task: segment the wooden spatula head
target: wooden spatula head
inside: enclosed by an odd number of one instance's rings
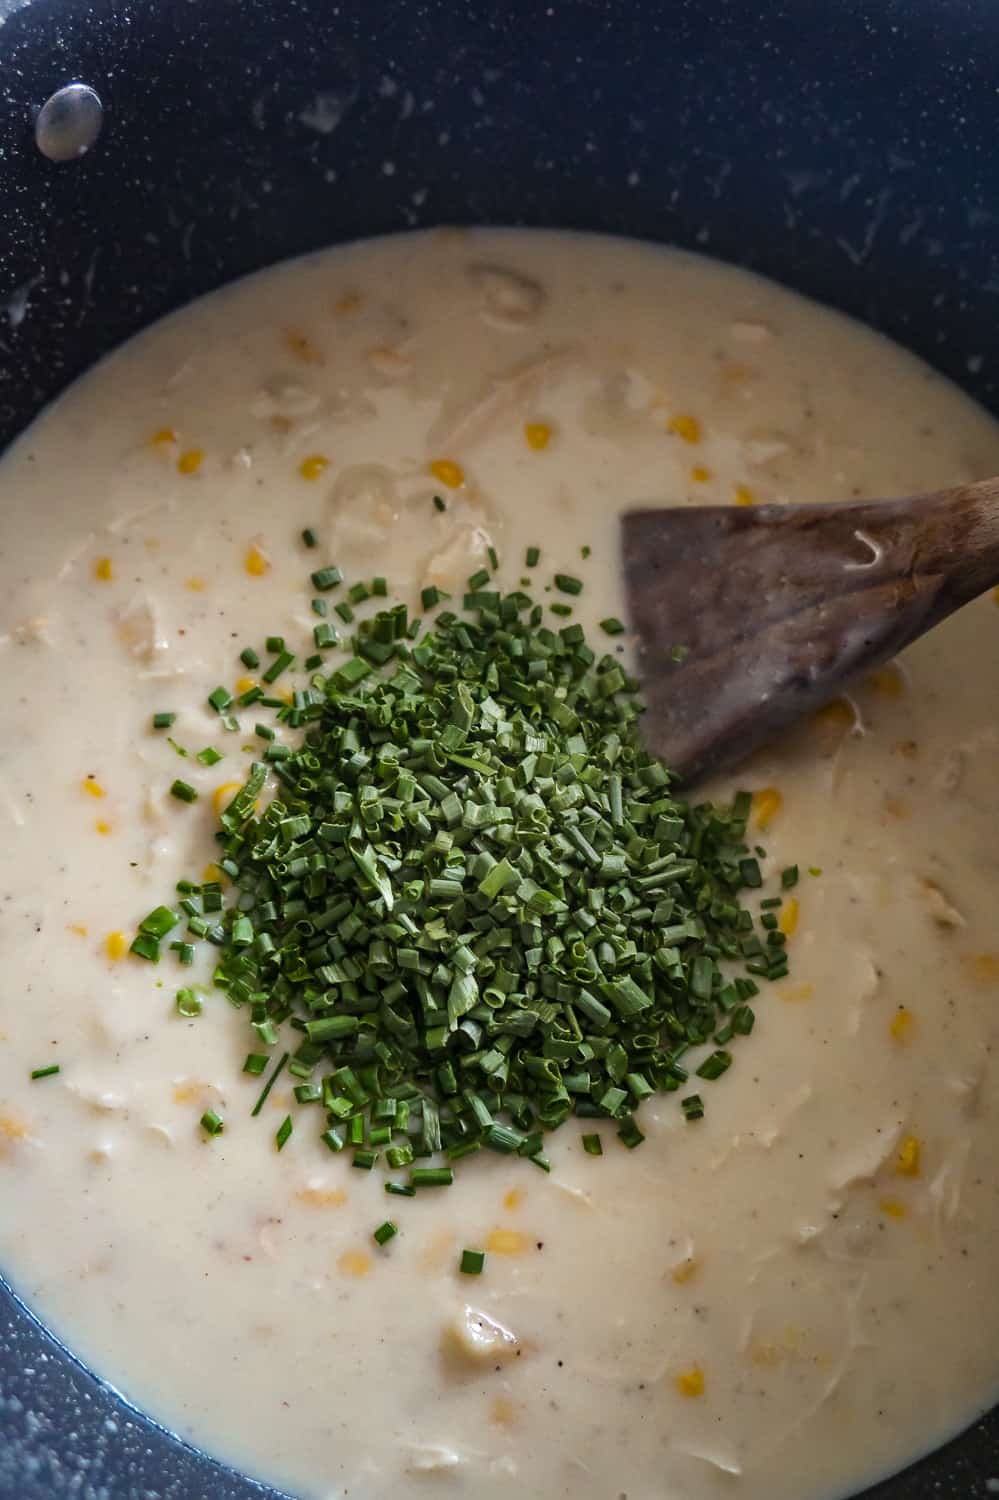
[[[625,514],[621,526],[624,575],[645,705],[645,742],[686,781],[733,766],[782,729],[839,694],[851,677],[878,665],[999,577],[999,481],[904,500],[824,505],[642,509]]]

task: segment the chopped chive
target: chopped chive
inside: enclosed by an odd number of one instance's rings
[[[274,660],[262,674],[261,680],[269,685],[273,684],[288,668],[294,664],[295,658],[293,654],[285,650],[283,646],[278,648],[278,653]]]
[[[61,1070],[60,1064],[53,1064],[33,1069],[30,1074],[30,1080],[35,1081],[59,1074]]]
[[[450,1186],[453,1182],[453,1171],[449,1168],[412,1168],[410,1174],[410,1184],[413,1188],[441,1186]]]
[[[783,889],[790,889],[797,885],[799,878],[799,871],[797,865],[793,865],[784,869],[781,873],[781,885]]]
[[[193,803],[198,800],[198,792],[193,786],[180,779],[175,779],[169,789],[170,795],[176,799],[189,804]]]
[[[731,1054],[720,1048],[709,1055],[696,1070],[698,1076],[710,1081],[717,1079],[730,1067],[732,1060]]]
[[[277,1151],[281,1152],[293,1133],[293,1122],[291,1116],[286,1116],[277,1130],[275,1137],[275,1143]]]
[[[576,596],[582,593],[583,585],[581,580],[572,575],[557,573],[554,578],[555,586],[559,591],[569,595]]]
[[[222,753],[218,751],[213,747],[210,746],[203,749],[197,753],[196,758],[201,764],[210,767],[216,765],[223,757]]]
[[[385,1184],[385,1191],[390,1194],[397,1196],[414,1197],[416,1194],[416,1189],[409,1185],[387,1180]]]
[[[585,1133],[581,1138],[584,1151],[588,1154],[595,1156],[601,1156],[603,1152],[601,1137],[598,1133]]]
[[[160,957],[160,941],[155,937],[140,932],[132,941],[129,951],[151,962],[158,962]]]
[[[200,1122],[201,1127],[209,1137],[216,1137],[224,1132],[224,1122],[221,1116],[214,1110],[205,1110],[201,1117]]]
[[[272,1072],[251,1112],[251,1117],[258,1116],[278,1077],[290,1059],[290,1053],[285,1052],[280,1059]]]
[[[485,1262],[485,1252],[463,1248],[459,1264],[459,1270],[461,1274],[470,1275],[478,1275],[482,1273]]]
[[[689,1122],[702,1118],[704,1114],[704,1106],[700,1095],[694,1094],[681,1099],[681,1108],[685,1118]]]
[[[177,716],[175,712],[165,711],[160,711],[153,714],[152,719],[152,727],[157,730],[170,729],[176,720]]]
[[[336,646],[339,640],[338,633],[333,625],[328,622],[324,622],[315,626],[313,630],[314,645],[318,648],[324,649]]]
[[[386,1220],[373,1231],[373,1238],[379,1246],[383,1246],[398,1234],[398,1226],[392,1221]]]
[[[265,1071],[269,1060],[268,1054],[254,1053],[249,1053],[245,1059],[242,1071],[253,1076],[259,1076]]]
[[[354,612],[349,603],[342,600],[334,605],[334,611],[344,623],[352,623],[355,618]]]
[[[600,627],[608,636],[616,636],[624,633],[626,628],[622,621],[615,617],[606,617],[600,621]]]
[[[251,647],[245,647],[240,654],[240,659],[249,670],[256,670],[260,664],[260,658],[257,652]]]
[[[169,734],[166,738],[168,743],[178,756],[182,758],[188,758],[189,751],[173,739]]]
[[[234,699],[225,687],[220,685],[209,694],[207,701],[219,714],[223,714],[229,707]]]
[[[439,495],[435,494],[433,497],[433,502],[434,506],[438,512],[443,512],[447,509],[445,500]]]
[[[591,555],[592,550],[590,546],[584,543],[580,550],[581,558],[586,561]]]
[[[202,1013],[203,1005],[201,997],[191,988],[181,988],[176,993],[175,1003],[177,1012],[185,1018],[194,1018]]]
[[[554,602],[549,605],[550,612],[565,619],[572,615],[572,606],[559,602]]]
[[[317,537],[315,531],[310,527],[305,527],[301,533],[301,538],[305,546],[310,549],[316,547],[317,543]]]
[[[335,566],[328,566],[311,573],[311,580],[313,587],[320,593],[331,590],[341,583],[343,576],[339,568]]]
[[[528,568],[533,568],[537,566],[540,560],[540,549],[536,546],[529,546],[526,550],[525,559],[525,563]]]

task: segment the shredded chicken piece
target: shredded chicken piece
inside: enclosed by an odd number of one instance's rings
[[[481,313],[487,322],[503,328],[521,328],[537,319],[547,299],[545,291],[539,282],[519,272],[493,264],[470,265],[465,275],[481,296]]]

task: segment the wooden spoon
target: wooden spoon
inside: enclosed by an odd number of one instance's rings
[[[638,637],[638,668],[643,684],[645,741],[685,782],[736,764],[773,735],[838,695],[849,678],[876,667],[969,600],[999,582],[999,478],[899,500],[839,504],[651,509],[632,510],[622,520],[623,561],[631,624]]]

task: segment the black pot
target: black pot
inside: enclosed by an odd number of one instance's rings
[[[235,0],[0,0],[0,80],[0,204],[6,233],[0,263],[0,447],[78,373],[157,316],[237,275],[328,242],[442,222],[573,226],[669,241],[749,266],[867,321],[914,350],[999,412],[999,211],[995,167],[999,26],[994,0],[610,0]],[[197,1453],[136,1412],[56,1343],[0,1280],[0,1495],[25,1500],[70,1496],[107,1500],[241,1500],[270,1492]],[[999,1408],[943,1449],[868,1492],[868,1500],[986,1500],[999,1470]],[[103,134],[84,158],[54,165],[34,145],[36,112],[51,93],[74,79],[93,85],[105,106]]]

